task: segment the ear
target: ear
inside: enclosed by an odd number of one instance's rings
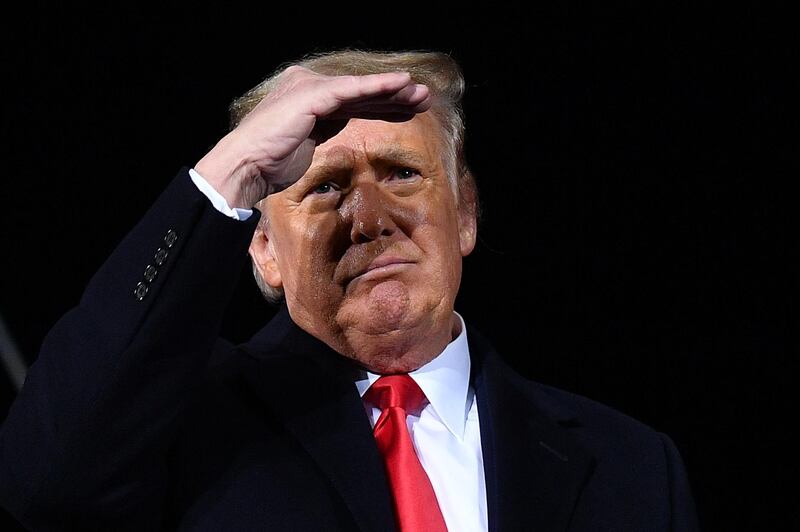
[[[268,230],[264,224],[259,224],[253,236],[249,249],[249,253],[252,259],[253,263],[259,274],[266,284],[274,288],[282,288],[282,280],[274,250],[274,244],[270,239],[268,235]]]
[[[468,207],[461,206],[458,211],[459,225],[459,234],[461,255],[465,257],[472,252],[476,244],[477,222],[475,210],[475,204]]]

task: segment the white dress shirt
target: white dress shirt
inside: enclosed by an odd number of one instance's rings
[[[457,338],[450,342],[442,353],[426,365],[409,374],[421,388],[429,402],[418,416],[407,415],[407,423],[416,452],[431,482],[449,531],[486,531],[488,527],[485,481],[481,448],[478,414],[474,391],[469,385],[470,361],[466,330],[463,318],[456,312],[461,324],[461,330]],[[361,397],[380,376],[367,371],[365,377],[357,381],[356,385]],[[373,428],[381,413],[380,409],[365,404]]]
[[[409,374],[421,388],[429,402],[418,416],[407,415],[409,432],[419,459],[431,482],[448,530],[463,532],[488,530],[488,520],[485,483],[477,406],[474,391],[470,386],[470,357],[465,323],[460,314],[456,313],[460,321],[461,330],[458,336],[447,345],[443,352],[426,365]],[[190,169],[190,178],[218,211],[232,218],[244,221],[252,215],[252,209],[231,208],[223,197],[195,170]],[[355,382],[361,397],[380,376],[366,371],[364,377]],[[373,427],[381,413],[380,409],[364,404]]]
[[[197,187],[210,201],[217,211],[237,220],[244,221],[248,219],[252,214],[252,209],[232,208],[230,207],[224,197],[220,194],[198,173],[193,169],[189,169],[190,178]]]

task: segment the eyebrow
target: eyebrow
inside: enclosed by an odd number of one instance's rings
[[[397,146],[390,146],[375,151],[369,155],[369,159],[370,163],[410,164],[417,166],[428,166],[429,162],[426,157],[416,151]],[[328,159],[320,163],[312,169],[308,169],[311,174],[337,172],[351,168],[351,164],[352,158],[338,154],[327,157]]]
[[[426,166],[429,164],[428,160],[416,151],[397,146],[393,146],[382,150],[379,150],[369,159],[381,162],[400,163],[406,163],[418,166]]]

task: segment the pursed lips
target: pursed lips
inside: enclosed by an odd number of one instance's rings
[[[369,276],[375,276],[386,271],[388,273],[397,268],[392,268],[394,265],[398,266],[406,264],[413,264],[415,261],[402,257],[388,255],[382,255],[373,260],[365,269],[358,273],[353,278],[353,280],[366,276],[376,270],[381,270]]]

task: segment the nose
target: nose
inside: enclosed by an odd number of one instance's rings
[[[361,183],[353,188],[342,206],[343,214],[346,220],[349,218],[350,224],[350,238],[353,243],[364,243],[375,240],[381,237],[391,236],[396,229],[390,210],[386,204],[386,199],[375,183]]]

